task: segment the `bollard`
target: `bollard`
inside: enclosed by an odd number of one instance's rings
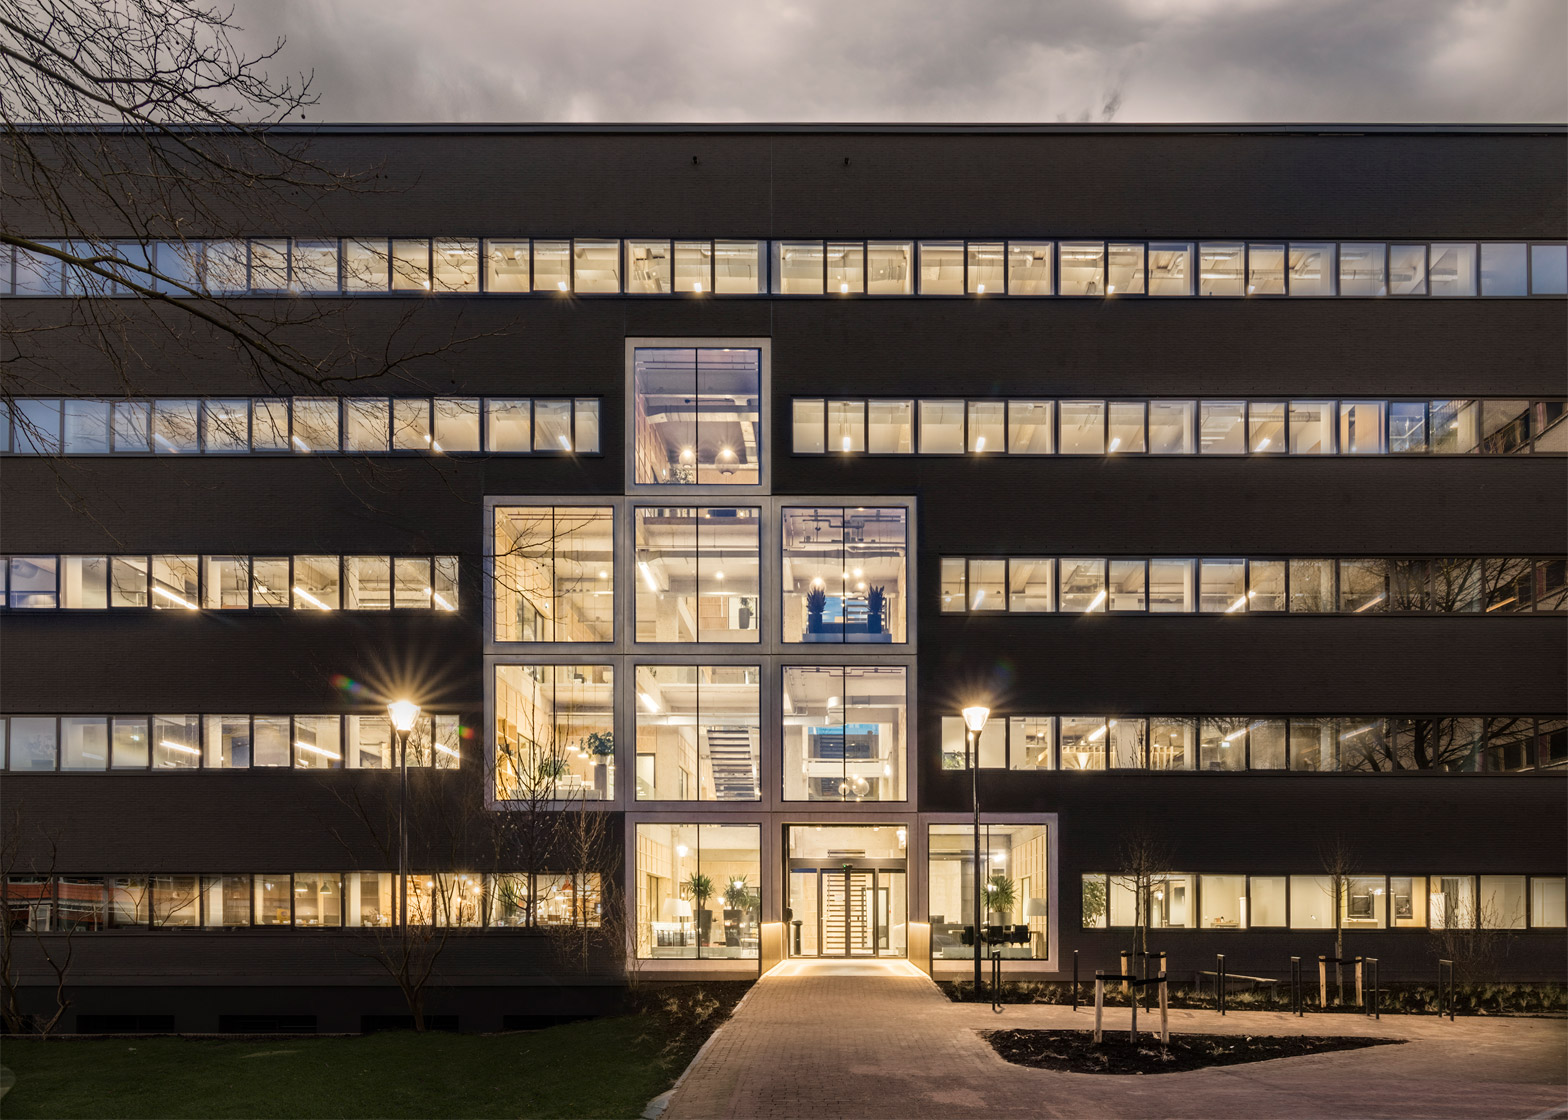
[[[1074,949],[1073,954],[1072,1006],[1072,1009],[1075,1014],[1078,1009],[1079,1003],[1079,951]]]
[[[1445,1008],[1451,1023],[1454,1019],[1456,1001],[1454,987],[1454,965],[1452,960],[1440,959],[1438,963],[1438,989],[1439,1003],[1438,1012],[1440,1017],[1444,1014]]]
[[[1363,958],[1357,957],[1354,962],[1355,968],[1355,979],[1357,1003],[1365,1008]]]
[[[1370,1005],[1364,1004],[1364,1013],[1375,1019],[1380,1019],[1380,987],[1378,962],[1377,958],[1367,957],[1365,961],[1368,973],[1370,997]]]
[[[1159,975],[1160,1036],[1162,1045],[1168,1046],[1169,1042],[1168,1007],[1168,988],[1166,971],[1162,970]]]
[[[1129,1041],[1135,1045],[1137,1041],[1137,1035],[1138,993],[1135,992],[1134,998],[1130,1001],[1131,1005],[1131,1024],[1129,1036]]]
[[[1132,974],[1131,973],[1129,954],[1124,952],[1120,954],[1120,973],[1123,978],[1121,985],[1124,995],[1128,992],[1128,984],[1125,978]]]
[[[1291,987],[1292,1013],[1300,1017],[1304,1017],[1304,1005],[1303,980],[1301,960],[1299,956],[1291,956]]]
[[[1225,970],[1225,955],[1216,953],[1216,966],[1215,979],[1217,1008],[1221,1016],[1225,1016],[1226,975]]]
[[[1103,1017],[1104,987],[1103,972],[1097,970],[1095,982],[1095,1019],[1093,1035],[1093,1041],[1099,1045],[1103,1040]]]
[[[1326,1009],[1327,1005],[1326,958],[1322,956],[1319,956],[1320,1008]]]

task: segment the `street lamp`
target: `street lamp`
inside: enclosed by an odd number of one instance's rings
[[[980,839],[980,815],[978,795],[978,738],[987,723],[989,712],[988,707],[976,705],[962,709],[962,715],[968,731],[968,746],[966,757],[971,771],[972,793],[974,873],[973,912],[974,987],[977,997],[981,987],[982,967],[981,955],[982,913],[981,852]]]
[[[388,707],[391,723],[399,738],[399,767],[400,775],[398,817],[399,849],[398,882],[398,928],[406,927],[406,891],[407,857],[406,814],[407,774],[406,756],[409,736],[414,727],[420,711],[419,705],[406,699],[389,702]]]

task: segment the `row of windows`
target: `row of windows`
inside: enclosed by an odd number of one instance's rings
[[[0,403],[0,454],[176,454],[453,453],[527,454],[547,452],[597,454],[600,449],[599,401],[595,398],[560,399],[498,398],[275,397],[255,398],[124,400],[30,398]]]
[[[762,508],[634,506],[632,518],[636,641],[655,643],[717,642],[753,644],[760,640]],[[779,626],[783,642],[890,644],[907,642],[908,510],[902,507],[785,507],[780,513],[783,583]],[[615,506],[497,506],[494,512],[494,639],[499,642],[611,642],[615,636]]]
[[[66,263],[50,253],[20,249],[0,261],[0,295],[90,296],[135,294],[129,284],[173,295],[204,291],[215,295],[501,293],[790,295],[1160,297],[1510,297],[1568,295],[1568,248],[1559,243],[1311,241],[900,240],[521,239],[359,237],[355,238],[272,238],[144,243],[132,241],[37,242],[55,252],[116,258],[106,266],[113,279]]]
[[[972,748],[961,716],[942,716],[942,767],[951,770],[963,769],[977,757],[981,769],[1103,771],[1107,769],[1216,772],[1275,771],[1373,773],[1423,771],[1499,773],[1568,766],[1568,719],[1561,717],[1328,717],[1165,716],[1143,717],[1012,715],[990,719]]]
[[[279,556],[207,555],[71,556],[13,556],[0,565],[0,590],[9,590],[3,601],[14,609],[91,609],[124,608],[235,610],[271,608],[324,611],[409,609],[457,611],[459,562],[456,556],[317,555]]]
[[[268,715],[135,714],[115,716],[0,716],[0,733],[9,770],[14,772],[133,771],[269,768],[394,770],[399,764],[399,743],[387,715]],[[406,766],[452,769],[460,765],[462,739],[468,734],[455,714],[421,714],[408,738]]]
[[[1491,875],[1356,875],[1340,878],[1337,893],[1334,878],[1326,874],[1272,875],[1166,873],[1142,884],[1129,877],[1103,873],[1082,875],[1082,925],[1086,930],[1145,925],[1150,929],[1246,930],[1260,928],[1331,929],[1337,924],[1345,930],[1428,929],[1562,929],[1565,925],[1565,879],[1560,876]]]
[[[44,932],[94,932],[106,930],[209,930],[254,927],[334,929],[391,927],[397,923],[399,876],[393,873],[356,871],[266,874],[12,875],[5,880],[4,904],[11,929]],[[521,873],[425,872],[406,876],[406,912],[409,925],[506,928],[600,924],[600,880],[597,872],[574,876],[536,872],[531,906],[529,875]]]
[[[1277,559],[1201,558],[942,558],[941,563],[942,612],[968,613],[1257,613],[1328,614],[1560,612],[1568,608],[1568,560],[1519,558]]]
[[[796,454],[958,455],[967,454],[1054,455],[1410,455],[1568,453],[1568,404],[1560,400],[1332,400],[1251,400],[846,399],[796,398],[793,402],[793,449]]]

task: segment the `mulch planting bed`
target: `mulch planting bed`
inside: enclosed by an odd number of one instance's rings
[[[1129,1042],[1126,1030],[1104,1032],[1104,1042],[1095,1045],[1092,1032],[1080,1030],[1001,1030],[982,1033],[989,1043],[1006,1061],[1022,1065],[1065,1072],[1107,1074],[1160,1074],[1391,1044],[1402,1040],[1359,1037],[1324,1037],[1173,1034],[1169,1046],[1162,1046],[1157,1034],[1140,1033],[1138,1043]]]

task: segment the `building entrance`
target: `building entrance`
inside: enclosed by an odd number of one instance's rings
[[[904,957],[907,951],[906,828],[898,825],[862,826],[824,825],[790,825],[788,847],[789,919],[786,927],[791,957]]]

